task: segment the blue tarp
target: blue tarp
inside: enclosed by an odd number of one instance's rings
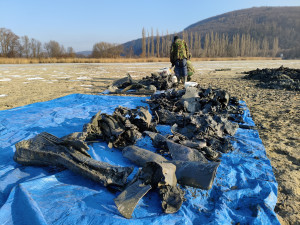
[[[112,113],[116,107],[120,105],[131,108],[141,105],[147,105],[141,101],[147,99],[142,97],[104,96],[73,94],[61,98],[7,110],[0,111],[0,224],[126,224],[237,224],[280,224],[276,217],[274,210],[277,199],[277,184],[263,145],[256,130],[238,129],[233,142],[234,151],[223,155],[212,189],[207,191],[189,187],[184,188],[186,200],[179,211],[174,214],[164,214],[161,209],[160,200],[157,191],[151,191],[139,202],[133,214],[131,219],[126,219],[120,215],[113,200],[118,194],[110,192],[99,184],[84,178],[67,170],[60,171],[55,168],[23,166],[14,162],[13,157],[16,143],[22,140],[31,138],[44,131],[60,137],[73,132],[81,132],[84,124],[90,121],[91,117],[100,110],[104,113]],[[90,146],[89,153],[94,159],[104,161],[115,165],[126,166],[132,165],[127,159],[123,158],[121,152],[116,149],[109,149],[106,143],[95,143]],[[139,145],[150,150],[154,148],[149,140],[145,139],[138,142]],[[244,116],[247,125],[254,125],[247,109]]]

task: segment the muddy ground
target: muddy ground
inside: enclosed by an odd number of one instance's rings
[[[222,88],[230,92],[232,96],[236,96],[245,101],[258,128],[260,136],[265,146],[268,156],[271,161],[278,184],[278,202],[275,209],[281,224],[299,224],[300,218],[300,174],[299,170],[300,158],[300,132],[299,128],[300,122],[300,105],[299,92],[282,90],[261,89],[255,86],[256,82],[243,79],[242,72],[260,68],[277,68],[281,66],[300,69],[300,61],[265,60],[263,61],[227,61],[193,62],[196,72],[192,80],[197,82],[204,87]],[[0,65],[0,110],[4,110],[37,102],[49,100],[74,93],[93,94],[98,94],[106,89],[111,82],[130,73],[134,79],[139,79],[170,65],[169,63],[117,63],[113,64],[45,64],[23,65]],[[226,71],[218,71],[224,69]]]

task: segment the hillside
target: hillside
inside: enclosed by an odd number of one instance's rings
[[[218,34],[219,39],[223,34],[228,37],[229,44],[238,35],[240,39],[244,34],[245,38],[248,34],[249,39],[256,43],[257,48],[263,48],[263,41],[267,42],[266,46],[269,46],[270,52],[272,51],[274,39],[278,37],[278,47],[277,56],[282,53],[283,53],[285,57],[290,58],[300,57],[300,7],[256,7],[252,8],[234,11],[213,17],[194,23],[183,30],[187,41],[191,41],[189,34],[193,37],[194,41],[199,37],[201,44],[201,48],[204,48],[205,36],[207,34]],[[139,39],[124,44],[124,48],[127,50],[132,47],[135,54],[140,54],[142,50],[141,49],[142,41]],[[171,40],[171,38],[163,36],[164,39]],[[182,36],[182,32],[178,34]]]

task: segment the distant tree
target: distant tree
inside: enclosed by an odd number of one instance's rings
[[[100,42],[93,45],[92,56],[94,58],[115,58],[120,57],[121,53],[123,52],[123,48],[121,45],[108,43],[109,42]]]
[[[262,50],[262,56],[266,57],[268,55],[269,47],[269,43],[266,37],[263,38],[265,39],[263,39],[261,48]]]
[[[190,32],[190,47],[189,45],[190,52],[192,52],[194,48],[194,45],[193,47],[194,43],[193,44],[194,41],[193,36],[193,32]]]
[[[272,56],[275,57],[278,51],[279,47],[279,42],[278,37],[275,37],[273,41],[272,52]]]
[[[76,56],[76,55],[73,48],[72,47],[68,47],[67,50],[67,56],[71,58],[75,58]]]
[[[145,30],[143,27],[142,32],[142,50],[141,57],[144,58],[146,57],[146,39]]]
[[[150,57],[150,40],[149,33],[148,31],[147,44],[147,57]]]
[[[161,51],[160,56],[163,57],[165,56],[165,49],[164,51],[165,45],[165,38],[163,32],[161,32]]]
[[[245,34],[242,34],[241,39],[240,50],[240,54],[243,58],[245,56],[246,48],[246,39]]]
[[[156,35],[157,33],[156,38],[156,56],[159,57],[160,57],[160,37],[158,29],[157,28],[157,32]]]
[[[29,58],[30,54],[30,43],[29,39],[27,35],[26,35],[22,37],[21,36],[22,44],[22,49],[23,53],[22,51],[23,54],[22,54],[24,57]]]
[[[35,58],[39,58],[41,57],[42,49],[42,43],[39,41],[33,38],[32,38],[30,42],[31,53],[31,57]]]
[[[209,51],[210,53],[209,49],[210,43],[210,38],[209,33],[206,33],[205,35],[204,50],[204,55],[205,57],[209,57]]]
[[[49,42],[44,44],[44,47],[47,52],[48,57],[61,57],[63,51],[61,50],[63,50],[59,44],[59,43],[53,40],[49,41]]]
[[[5,28],[0,28],[0,56],[9,57],[16,57],[20,48],[20,46],[19,37],[10,30]]]
[[[154,51],[155,53],[154,48],[155,48],[154,45],[154,39],[153,28],[151,28],[151,56],[154,57]]]

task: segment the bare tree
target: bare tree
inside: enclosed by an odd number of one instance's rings
[[[68,47],[67,50],[67,56],[73,58],[75,58],[76,55],[73,48],[72,47]]]
[[[279,42],[278,37],[275,37],[273,41],[272,52],[272,56],[275,57],[278,51],[279,47]]]
[[[156,38],[156,53],[157,57],[160,57],[160,37],[158,29],[157,28],[157,32],[156,35],[157,33]]]
[[[154,39],[153,28],[151,28],[151,56],[154,57],[154,51],[155,53],[154,48],[155,48],[154,45]]]
[[[266,57],[268,55],[269,47],[269,43],[266,37],[263,38],[265,39],[263,39],[261,48],[262,50],[262,56]]]
[[[10,30],[5,28],[0,28],[0,55],[6,57],[13,57],[17,56],[18,52],[18,49],[20,49],[20,46],[19,37]]]
[[[44,47],[47,52],[48,57],[60,57],[62,54],[61,47],[58,42],[52,40],[50,41],[49,42],[44,44]]]
[[[22,44],[22,49],[24,57],[29,58],[30,54],[30,43],[29,39],[27,35],[26,35],[22,37],[21,36]]]
[[[150,40],[149,33],[148,31],[147,44],[147,57],[150,57]]]
[[[92,57],[97,58],[116,58],[121,56],[119,55],[123,52],[123,48],[121,45],[108,43],[109,42],[100,42],[95,44],[94,44],[92,53]]]
[[[142,50],[141,57],[144,58],[145,58],[146,54],[146,39],[145,30],[143,27],[142,32]]]
[[[210,50],[209,52],[210,40],[209,33],[206,33],[205,37],[204,48],[204,53],[205,57],[209,57]]]

